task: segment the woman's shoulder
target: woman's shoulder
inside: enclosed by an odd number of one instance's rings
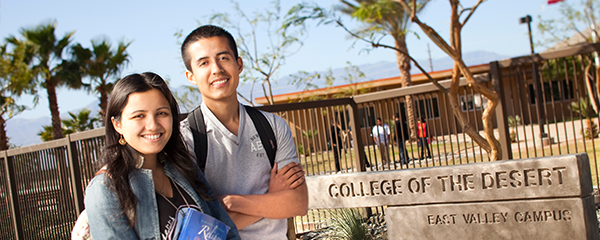
[[[109,191],[108,182],[106,181],[110,181],[110,180],[106,178],[106,174],[105,173],[101,173],[101,174],[96,175],[88,184],[85,191],[86,195],[87,196],[93,193],[98,193],[106,191]]]
[[[118,199],[115,193],[110,188],[106,182],[111,180],[105,177],[105,174],[99,174],[94,177],[89,183],[86,188],[85,193],[84,202],[88,211],[88,215],[91,208],[104,208],[110,205],[114,205],[118,203]]]

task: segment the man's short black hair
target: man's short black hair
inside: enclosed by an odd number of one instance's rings
[[[199,40],[204,38],[219,37],[225,37],[228,41],[230,47],[234,54],[235,60],[239,58],[236,43],[233,37],[229,32],[222,28],[217,26],[211,25],[204,25],[197,28],[190,33],[185,39],[181,47],[181,52],[183,60],[187,70],[192,71],[191,66],[191,60],[188,51],[189,45]]]

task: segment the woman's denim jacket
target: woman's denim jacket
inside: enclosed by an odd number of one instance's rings
[[[121,213],[122,209],[120,202],[114,192],[107,187],[106,181],[111,181],[103,173],[93,178],[86,190],[85,205],[88,217],[91,234],[94,239],[150,239],[161,240],[161,235],[159,221],[158,210],[153,179],[151,170],[143,169],[139,169],[130,173],[129,178],[132,191],[137,198],[135,226],[131,228],[126,215]],[[231,227],[226,239],[240,239],[236,226],[221,205],[216,197],[214,201],[204,201],[199,197],[185,178],[172,166],[168,160],[164,164],[164,172],[190,196],[191,196],[204,213],[212,216]],[[208,187],[208,183],[199,169],[197,175]],[[209,191],[210,196],[215,196],[212,187]]]

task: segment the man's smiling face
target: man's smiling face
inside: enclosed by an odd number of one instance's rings
[[[235,58],[233,50],[230,47],[226,37],[218,37],[203,38],[189,45],[188,52],[191,63],[191,71],[186,71],[186,77],[190,82],[198,87],[202,95],[202,99],[208,104],[212,102],[225,101],[237,101],[236,89],[239,83],[239,75],[244,67],[241,58]]]

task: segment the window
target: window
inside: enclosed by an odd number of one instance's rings
[[[370,106],[369,106],[365,109],[364,107],[359,109],[359,113],[360,125],[361,127],[372,126],[376,124],[375,121],[375,114],[374,107]]]
[[[543,90],[544,98],[543,100],[547,103],[554,101],[562,101],[569,100],[573,99],[573,88],[572,83],[566,80],[559,80],[561,81],[544,82],[543,84],[544,88]],[[536,100],[535,89],[532,82],[531,84],[528,84],[530,100],[530,104],[532,105],[536,104]]]
[[[464,96],[460,96],[460,103],[461,109],[463,112],[475,110],[480,110],[484,109],[487,105],[488,100],[480,94],[476,93],[477,94],[469,94]]]
[[[437,98],[432,98],[430,99],[421,99],[415,102],[417,103],[418,109],[419,110],[415,109],[417,111],[416,114],[418,118],[422,118],[421,117],[429,119],[439,118],[440,114],[439,113],[439,108]]]

